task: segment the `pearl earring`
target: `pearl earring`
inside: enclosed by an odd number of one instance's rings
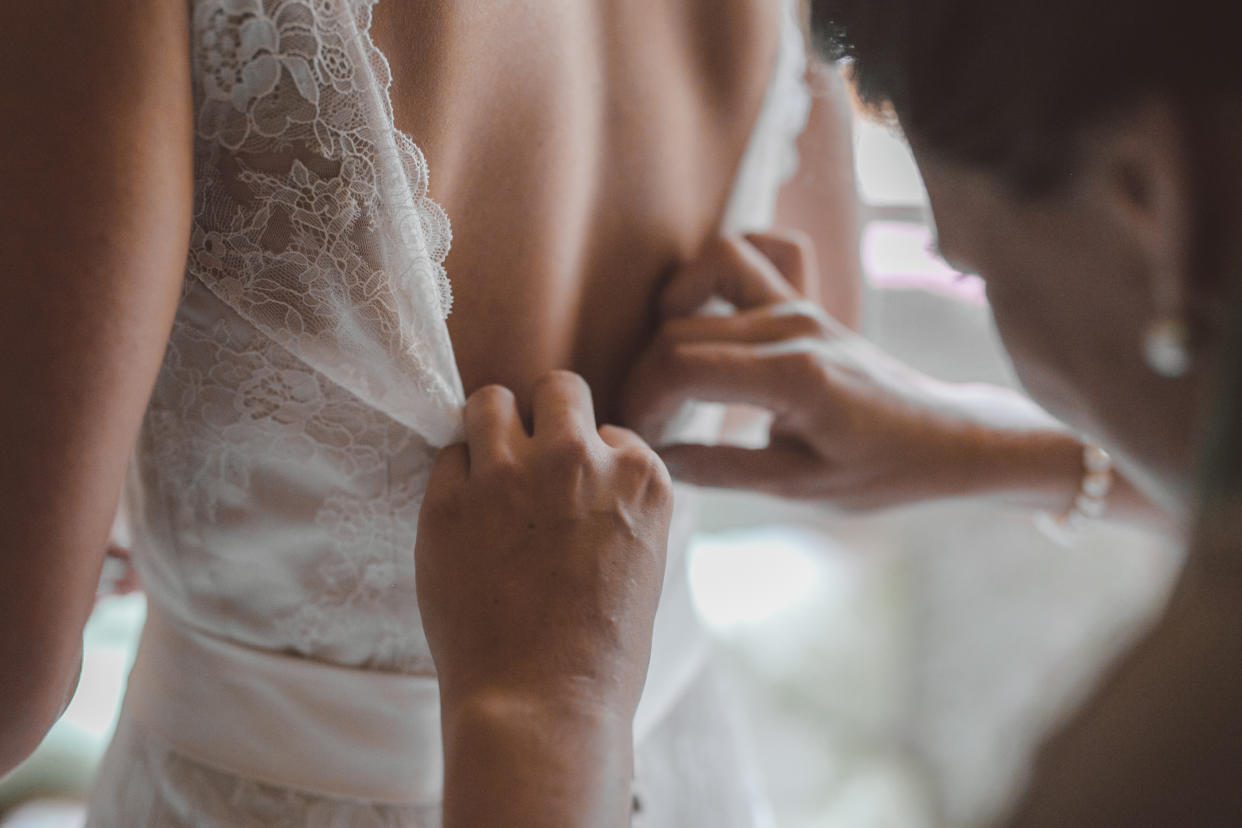
[[[1177,378],[1185,375],[1190,366],[1189,333],[1187,326],[1181,319],[1173,316],[1166,316],[1153,322],[1147,330],[1144,340],[1144,353],[1147,364],[1159,376],[1167,378]]]

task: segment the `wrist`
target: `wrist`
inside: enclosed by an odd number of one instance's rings
[[[1006,388],[982,385],[945,385],[941,393],[950,402],[940,408],[950,413],[945,416],[937,464],[954,472],[945,475],[947,496],[993,497],[1024,508],[1061,513],[1072,505],[1083,476],[1083,443],[1028,399]]]
[[[444,827],[490,824],[565,826],[589,825],[628,825],[633,763],[632,715],[611,705],[585,700],[572,691],[541,695],[497,689],[478,692],[445,705],[442,712],[445,765]]]
[[[1082,492],[1086,473],[1083,442],[1025,398],[1020,398],[1021,405],[1000,406],[1001,416],[985,404],[965,407],[957,425],[945,430],[954,436],[946,438],[939,462],[957,469],[950,496],[991,496],[1014,506],[1061,516],[1069,512]],[[1104,517],[1135,522],[1165,534],[1176,535],[1185,529],[1114,470],[1112,490],[1106,495]],[[984,396],[987,392],[975,392],[975,396]],[[976,409],[986,413],[976,417]]]
[[[973,445],[974,454],[968,466],[973,472],[967,493],[979,496],[991,496],[1020,507],[1061,515],[1072,507],[1083,477],[1083,444],[1068,432],[1056,430],[1022,430],[990,429],[976,433]]]

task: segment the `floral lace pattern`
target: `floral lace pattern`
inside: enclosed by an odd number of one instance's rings
[[[314,600],[302,603],[292,615],[282,619],[278,626],[299,653],[321,656],[332,649],[327,644],[357,628],[359,612],[371,611],[368,634],[370,652],[363,666],[384,670],[423,673],[435,672],[418,623],[408,611],[375,612],[376,608],[408,608],[416,605],[412,550],[425,481],[406,482],[375,499],[342,494],[328,499],[316,513],[315,522],[331,538],[334,554],[324,557],[313,573]]]
[[[317,537],[286,571],[279,569],[264,599],[274,628],[253,631],[270,646],[329,661],[408,672],[427,672],[431,667],[417,614],[412,555],[419,509],[433,450],[415,435],[317,374],[235,317],[201,289],[185,298],[146,417],[142,462],[171,506],[172,533],[186,556],[197,539],[252,520],[256,493],[271,486],[263,478],[280,466],[302,476],[303,492],[295,480],[281,479],[282,495],[300,500]],[[237,561],[217,558],[216,545],[204,540],[198,557],[216,561],[214,589]],[[157,571],[147,576],[156,598],[180,592]],[[394,458],[402,464],[400,475],[393,475]],[[202,567],[198,559],[183,563]]]
[[[184,520],[216,522],[220,499],[242,500],[249,495],[252,470],[275,456],[307,462],[317,458],[336,465],[347,477],[358,478],[383,471],[389,452],[402,451],[412,438],[407,431],[379,418],[265,338],[245,335],[245,329],[221,318],[202,331],[183,317],[176,319],[160,377],[146,417],[156,450],[153,462],[160,472],[175,478],[177,500],[188,510]]]
[[[212,0],[194,5],[193,34],[197,112],[196,203],[188,271],[245,319],[316,370],[437,445],[455,437],[462,394],[444,320],[451,306],[451,290],[443,266],[452,238],[445,212],[428,197],[428,165],[415,144],[395,128],[388,93],[392,73],[369,37],[372,0]]]
[[[344,664],[420,672],[430,669],[414,595],[412,553],[421,495],[433,448],[456,436],[462,394],[445,325],[452,295],[442,266],[452,237],[446,216],[428,196],[428,167],[419,149],[393,126],[388,65],[369,38],[372,0],[200,0],[191,6],[196,107],[195,208],[183,299],[146,421],[144,465],[169,513],[167,535],[150,546],[179,548],[177,566],[148,566],[150,587],[176,607],[215,594],[237,595],[252,623],[233,622],[232,634],[256,643]],[[279,492],[298,512],[297,522],[313,531],[284,572],[251,528],[253,548],[239,549],[229,531],[247,531],[257,492]],[[272,576],[262,601],[249,593],[241,565]]]
[[[413,555],[420,502],[435,449],[458,438],[463,395],[444,319],[452,303],[443,263],[452,237],[444,212],[428,198],[428,164],[412,141],[394,128],[388,64],[369,38],[373,0],[190,0],[196,118],[194,218],[182,300],[144,425],[134,468],[136,560],[149,595],[177,621],[241,646],[293,653],[334,664],[425,675],[432,667],[417,610]],[[287,790],[195,763],[124,715],[91,804],[91,826],[179,825],[436,826],[438,814]],[[660,812],[683,778],[702,778],[718,791],[742,789],[722,751],[707,768],[675,744],[709,745],[713,722],[670,723],[648,752],[667,780],[640,780],[652,825],[693,824]],[[695,825],[726,825],[721,797],[698,803]],[[358,745],[324,745],[324,750],[358,750]],[[697,706],[692,692],[682,707]]]

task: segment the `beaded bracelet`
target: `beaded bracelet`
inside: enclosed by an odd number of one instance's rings
[[[1046,511],[1037,512],[1034,519],[1038,529],[1050,539],[1063,546],[1072,547],[1081,531],[1093,521],[1101,517],[1105,511],[1107,497],[1112,488],[1114,477],[1112,459],[1108,452],[1098,446],[1087,444],[1083,450],[1084,477],[1073,503],[1063,515],[1055,516]]]

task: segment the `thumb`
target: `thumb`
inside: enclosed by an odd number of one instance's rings
[[[674,479],[700,486],[757,491],[781,497],[797,497],[807,495],[808,485],[820,469],[821,461],[808,450],[800,450],[783,445],[757,449],[721,445],[717,446],[681,444],[660,448],[659,453]]]

